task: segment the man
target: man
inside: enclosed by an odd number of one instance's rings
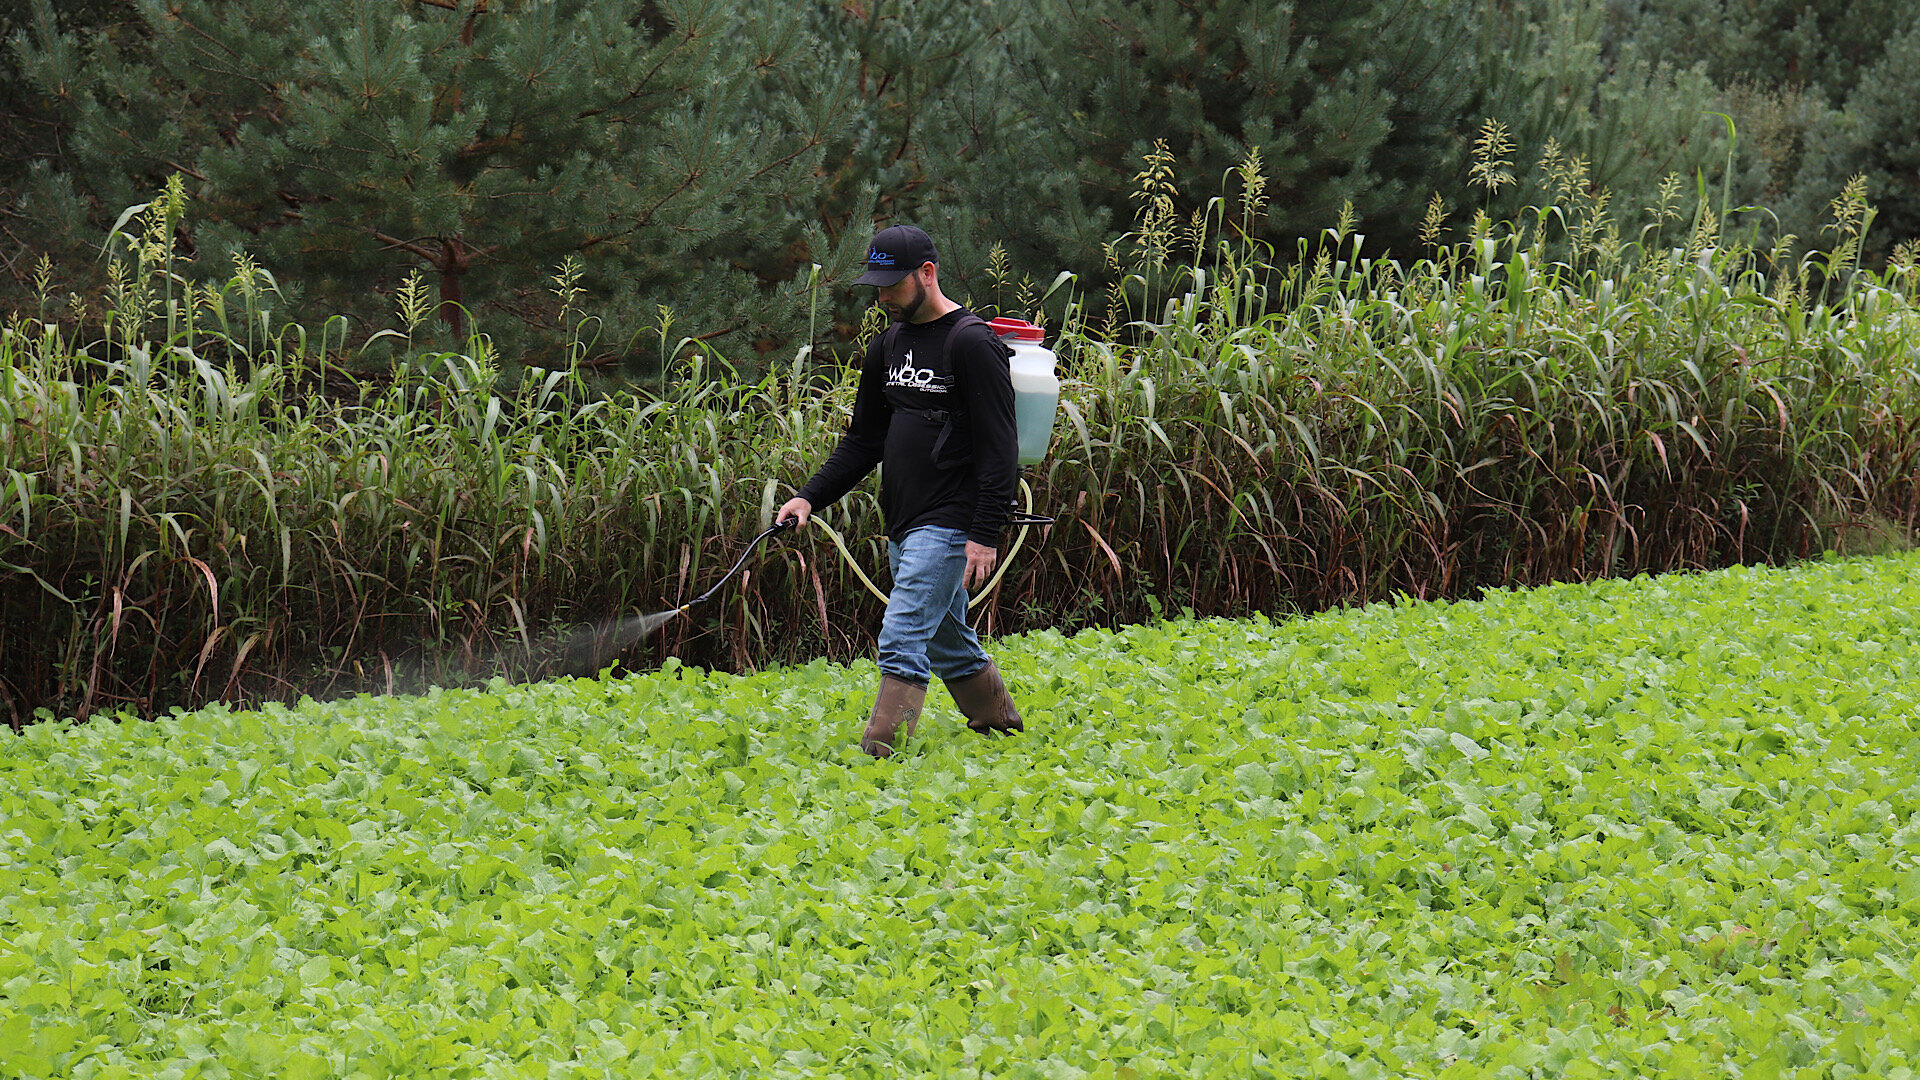
[[[776,520],[794,519],[804,528],[813,512],[841,498],[879,464],[893,585],[877,644],[881,684],[862,739],[863,751],[883,759],[904,745],[919,719],[931,677],[941,677],[971,729],[984,733],[1022,731],[1023,723],[998,671],[967,622],[968,589],[985,583],[994,569],[1016,482],[1017,440],[1008,351],[985,322],[944,296],[939,285],[936,247],[924,231],[904,225],[885,228],[873,238],[861,284],[877,287],[877,300],[896,322],[868,346],[847,431],[824,465],[779,511]]]

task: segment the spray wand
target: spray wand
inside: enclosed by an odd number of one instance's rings
[[[661,611],[641,618],[635,636],[645,636],[674,618],[712,600],[724,586],[744,565],[761,543],[774,534],[791,530],[797,526],[797,518],[787,518],[776,522],[753,539],[733,565],[706,591],[680,607]]]
[[[761,543],[774,534],[793,529],[798,523],[793,519],[785,519],[776,523],[753,539],[732,567],[708,590],[684,605],[643,616],[629,617],[611,625],[604,623],[580,629],[563,641],[544,649],[530,649],[530,656],[557,659],[565,671],[590,671],[602,664],[606,659],[650,635],[671,620],[715,598],[723,586],[738,572]]]

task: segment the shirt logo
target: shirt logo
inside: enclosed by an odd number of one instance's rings
[[[916,366],[913,352],[909,349],[900,365],[890,370],[887,384],[889,388],[908,389],[941,393],[948,392],[947,381],[931,369],[920,368]]]

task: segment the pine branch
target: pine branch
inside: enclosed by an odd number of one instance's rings
[[[664,50],[652,70],[641,77],[635,85],[616,101],[602,107],[585,110],[577,114],[577,119],[587,119],[600,116],[633,102],[650,93],[661,95],[673,92],[673,88],[655,91],[649,91],[648,85],[661,71],[666,65],[671,54]]]
[[[694,185],[703,175],[701,170],[696,169],[689,172],[678,185],[659,199],[652,207],[648,208],[636,223],[636,228],[652,223],[655,215],[674,199]]]
[[[820,146],[823,141],[818,135],[810,135],[802,145],[787,155],[772,160],[765,166],[749,175],[754,179],[760,179],[798,159],[811,150]]]
[[[690,340],[705,342],[734,333],[744,328],[748,323],[746,319],[735,320],[732,325],[716,330],[701,334],[691,336]]]
[[[215,51],[204,51],[200,54],[211,61],[220,56],[238,60],[238,55],[230,46],[195,23],[183,17],[178,11],[169,11],[170,18],[188,31],[191,35],[200,38]],[[279,95],[274,85],[245,71],[214,66],[210,62],[205,70],[218,75],[253,84],[258,87],[274,100],[279,100]]]
[[[400,240],[376,229],[369,229],[370,234],[389,249],[404,251],[415,256],[432,265],[439,266],[439,254],[421,246],[417,242]]]

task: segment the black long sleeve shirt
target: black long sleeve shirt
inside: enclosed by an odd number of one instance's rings
[[[996,548],[1008,518],[1015,487],[1018,449],[1008,351],[986,324],[971,324],[948,336],[966,311],[963,307],[924,324],[899,323],[874,339],[864,358],[853,412],[844,436],[822,467],[797,493],[818,509],[832,504],[858,484],[877,463],[882,469],[881,503],[888,535],[896,541],[918,526],[939,525],[962,531],[975,543]]]

